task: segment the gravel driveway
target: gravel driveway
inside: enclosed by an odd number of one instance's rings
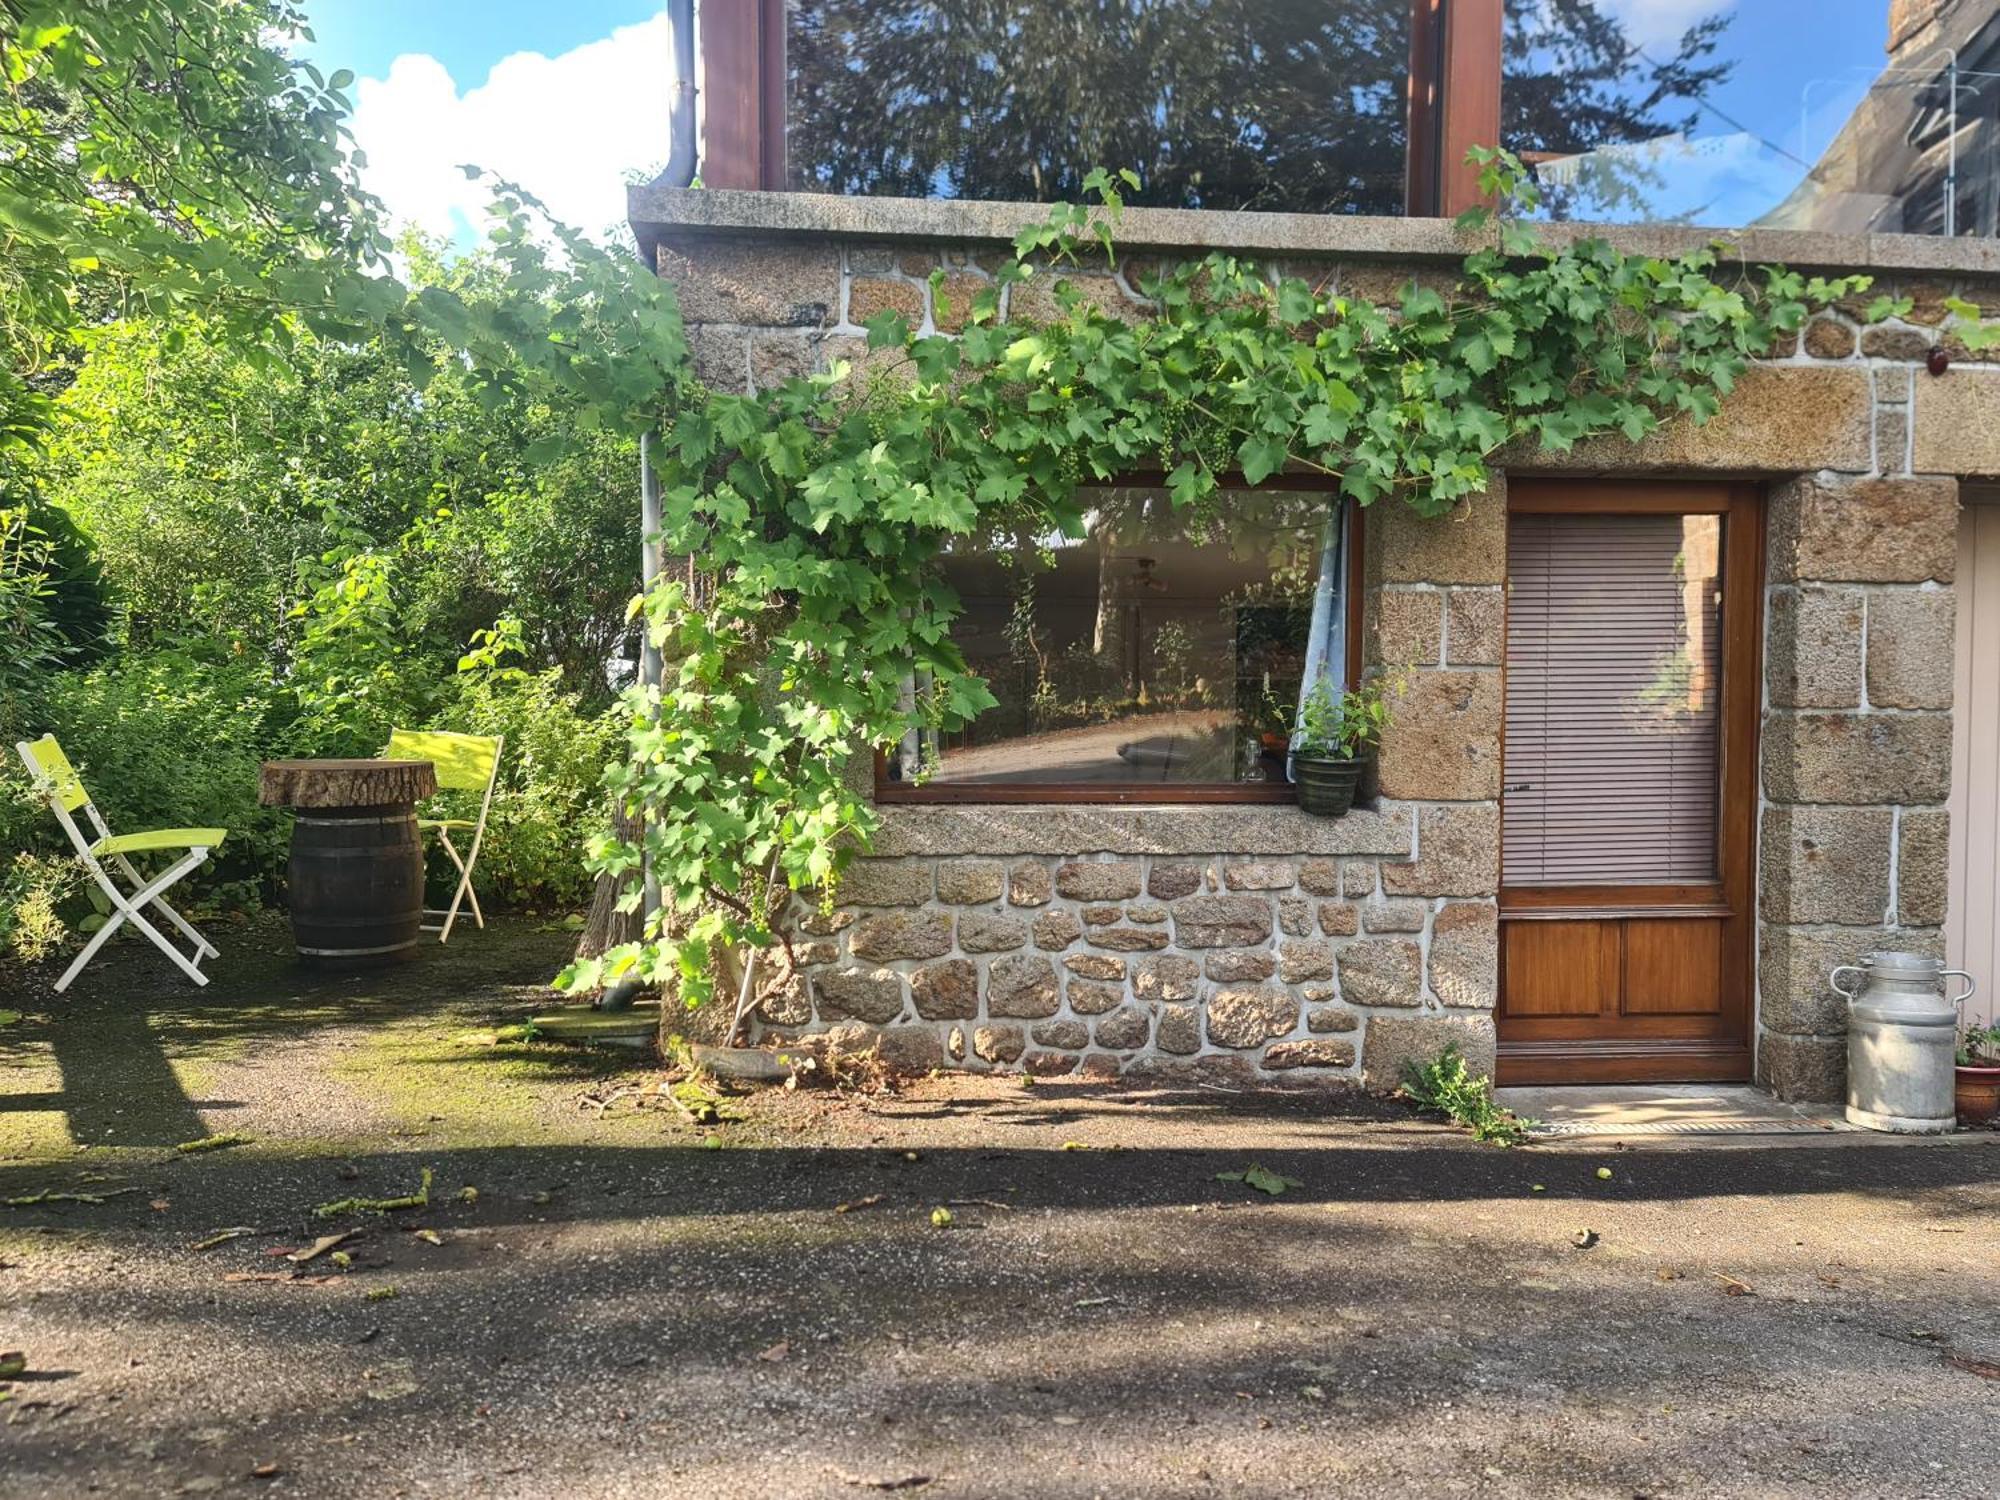
[[[0,1199],[0,1254],[0,1350],[24,1350],[29,1370],[0,1400],[0,1466],[6,1495],[861,1496],[1984,1496],[2000,1493],[2000,1135],[1936,1144],[1849,1137],[1484,1148],[1384,1103],[955,1078],[868,1097],[762,1094],[712,1131],[665,1107],[636,1059],[491,1039],[532,1003],[569,940],[518,923],[467,936],[424,965],[370,980],[308,981],[277,958],[227,958],[207,992],[170,985],[137,949],[92,969],[66,1000],[50,1002],[20,970],[0,972],[0,1004],[31,1013],[0,1032]],[[409,1195],[430,1169],[427,1207],[313,1217],[330,1199]],[[1255,1164],[1299,1183],[1275,1198],[1217,1177]],[[279,951],[280,934],[255,925],[224,943],[235,954]],[[355,1236],[301,1264],[275,1255],[351,1229]],[[221,1131],[247,1141],[184,1155],[174,1144]]]

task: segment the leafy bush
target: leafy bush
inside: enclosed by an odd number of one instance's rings
[[[0,872],[0,954],[11,953],[29,962],[37,962],[58,952],[67,942],[70,929],[63,910],[78,885],[79,869],[72,861],[20,851]]]
[[[1470,1130],[1475,1140],[1508,1147],[1525,1143],[1535,1122],[1523,1119],[1495,1104],[1490,1077],[1472,1074],[1456,1042],[1451,1043],[1431,1062],[1420,1065],[1413,1061],[1405,1064],[1400,1094],[1421,1108],[1435,1112]]]

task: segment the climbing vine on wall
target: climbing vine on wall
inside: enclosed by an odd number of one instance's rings
[[[711,994],[717,950],[788,943],[780,914],[796,892],[825,896],[876,827],[862,766],[914,728],[957,729],[995,701],[949,638],[957,601],[931,564],[954,537],[1083,535],[1079,487],[1157,469],[1177,508],[1209,504],[1226,474],[1254,484],[1282,471],[1317,473],[1358,504],[1394,502],[1437,517],[1485,489],[1492,455],[1511,444],[1560,452],[1605,433],[1636,441],[1668,419],[1708,420],[1748,367],[1817,308],[1867,289],[1867,277],[1827,279],[1725,261],[1723,246],[1672,257],[1629,255],[1596,238],[1550,246],[1511,213],[1469,215],[1460,225],[1480,241],[1455,278],[1416,278],[1384,307],[1216,253],[1140,279],[1157,316],[1134,325],[1105,314],[1064,271],[1097,259],[1115,263],[1121,194],[1136,178],[1097,171],[1086,180],[1093,206],[1059,205],[1025,232],[956,337],[920,335],[893,311],[868,323],[869,379],[844,366],[752,396],[703,393],[668,415],[659,447],[667,550],[698,559],[699,587],[668,580],[638,604],[668,666],[658,704],[634,695],[630,758],[608,774],[627,804],[641,809],[664,908],[641,941],[569,969],[560,982],[581,989],[628,974],[673,984],[691,1005]],[[1520,163],[1502,152],[1480,152],[1485,194],[1510,208],[1533,203]],[[1001,316],[1002,292],[1032,278],[1052,279],[1057,317],[1040,325]],[[609,838],[594,853],[599,869],[636,874],[640,847]]]

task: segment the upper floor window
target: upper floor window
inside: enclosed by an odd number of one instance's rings
[[[787,0],[787,158],[790,186],[807,191],[1023,201],[1076,200],[1092,166],[1136,168],[1144,184],[1137,201],[1170,207],[1390,214],[1403,210],[1413,9],[1407,0]]]
[[[2000,222],[2000,4],[1987,0],[1698,0],[1668,4],[1597,0],[1594,8],[1623,29],[1617,45],[1590,44],[1567,0],[1507,0],[1501,141],[1535,165],[1547,216],[1597,222],[1673,222],[1729,228],[1753,226],[1855,233],[1994,234]]]

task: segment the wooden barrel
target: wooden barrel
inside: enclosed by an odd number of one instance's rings
[[[317,964],[361,967],[403,961],[417,956],[423,910],[425,865],[414,811],[406,806],[303,808],[296,811],[289,861],[289,901],[296,948],[302,957]]]

